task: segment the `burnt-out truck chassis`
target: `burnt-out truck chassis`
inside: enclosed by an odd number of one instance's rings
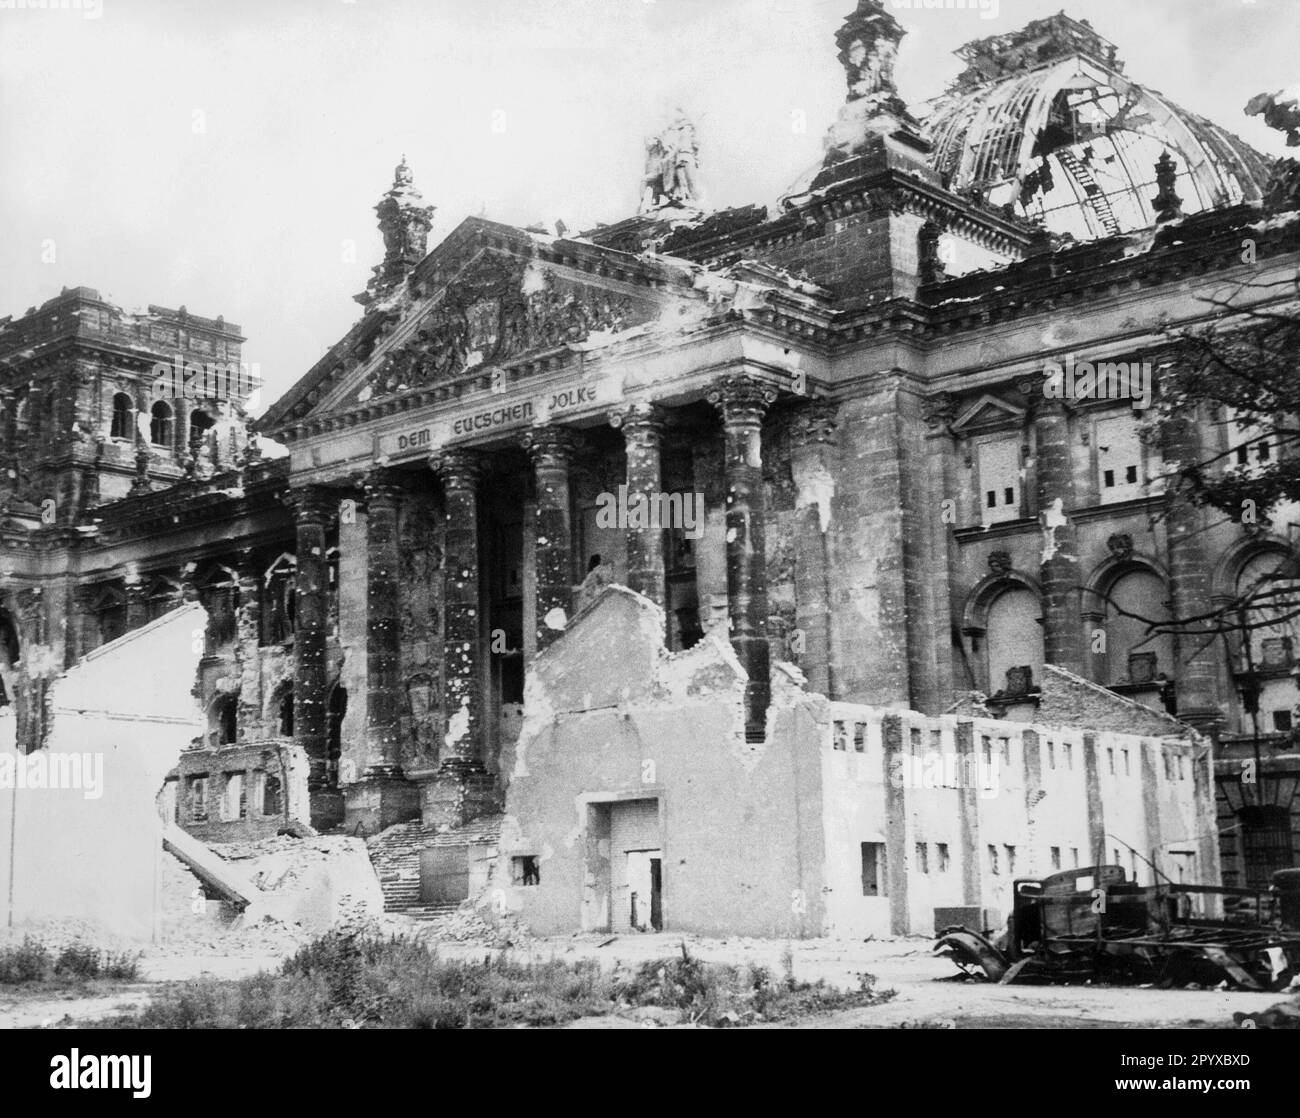
[[[1214,986],[1224,982],[1248,990],[1281,990],[1300,972],[1300,929],[1285,917],[1295,906],[1279,903],[1280,882],[1271,889],[1260,890],[1164,882],[1144,887],[1129,881],[1119,865],[1096,865],[1064,871],[1041,879],[1017,879],[1013,885],[1013,909],[1004,932],[993,940],[982,930],[954,926],[940,929],[934,949],[950,958],[964,972],[1001,983],[1063,983],[1092,981],[1105,983]]]

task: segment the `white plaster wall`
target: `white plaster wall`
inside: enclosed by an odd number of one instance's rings
[[[154,931],[162,827],[156,802],[165,776],[203,724],[192,690],[202,644],[193,638],[206,622],[202,607],[189,604],[94,651],[54,682],[52,692],[53,719],[47,748],[48,753],[77,753],[102,758],[102,795],[88,799],[88,789],[0,788],[0,904],[15,923],[55,918],[91,919],[114,935],[147,940]],[[0,750],[18,765],[25,762],[10,745],[0,745]]]

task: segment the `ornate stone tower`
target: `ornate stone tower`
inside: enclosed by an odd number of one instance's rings
[[[355,298],[363,305],[367,305],[395,288],[424,256],[435,207],[425,204],[422,196],[413,184],[411,171],[404,156],[396,168],[393,185],[375,207],[385,247],[385,255],[382,264],[376,267],[365,292]]]
[[[920,128],[897,93],[894,74],[899,45],[907,32],[885,7],[882,0],[859,0],[857,9],[848,16],[836,35],[839,61],[845,70],[848,93],[846,102],[826,139],[826,166],[859,154],[869,146],[873,136],[891,134],[901,131],[914,135]]]

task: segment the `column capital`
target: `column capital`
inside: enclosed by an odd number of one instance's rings
[[[521,436],[520,444],[529,454],[536,466],[553,465],[559,466],[567,464],[578,448],[579,438],[572,429],[550,424],[533,426]]]
[[[475,489],[481,477],[483,458],[482,452],[467,448],[445,448],[429,456],[428,466],[441,480],[446,488]]]
[[[658,405],[648,401],[636,401],[610,413],[609,422],[612,427],[623,430],[627,438],[631,440],[639,436],[652,436],[657,438],[662,432],[665,425],[665,415],[663,409]]]
[[[716,380],[707,393],[706,398],[719,412],[725,425],[758,424],[777,397],[777,389],[752,377],[741,374],[728,374]]]
[[[282,495],[282,500],[294,514],[295,521],[299,524],[326,524],[335,512],[333,496],[330,491],[320,486],[305,486],[291,489]]]
[[[792,412],[790,432],[792,446],[799,447],[819,445],[833,445],[836,441],[836,434],[838,426],[838,406],[825,401],[812,401]]]
[[[365,476],[362,489],[368,507],[385,504],[395,506],[399,504],[405,491],[400,482],[400,476],[390,469],[377,468],[368,472]]]

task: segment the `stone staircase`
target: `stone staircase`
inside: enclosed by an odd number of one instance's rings
[[[386,912],[400,913],[424,920],[436,920],[457,909],[457,904],[423,904],[420,895],[420,853],[429,847],[480,846],[495,848],[499,841],[502,817],[498,815],[482,816],[461,828],[444,831],[416,822],[396,825],[368,840],[368,852],[383,891]]]

